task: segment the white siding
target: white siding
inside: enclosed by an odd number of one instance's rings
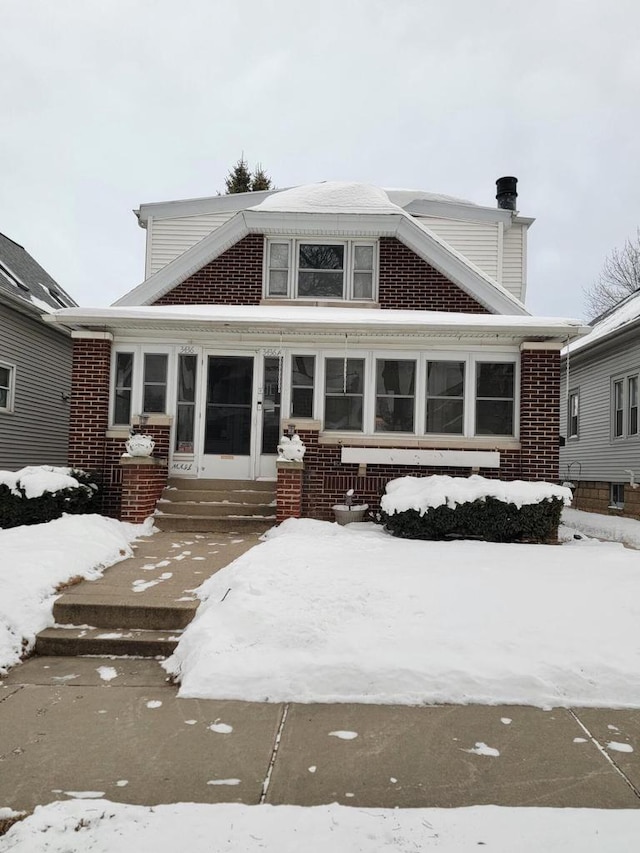
[[[498,271],[498,224],[447,219],[432,217],[419,217],[422,223],[443,239],[493,279],[497,281]]]
[[[525,281],[524,264],[525,255],[524,250],[524,242],[526,238],[526,230],[524,226],[519,224],[513,224],[511,228],[504,231],[502,282],[503,286],[519,299],[524,299],[524,286]]]
[[[228,213],[210,214],[165,219],[153,218],[147,237],[150,243],[146,276],[148,278],[218,228],[234,215],[233,211]]]

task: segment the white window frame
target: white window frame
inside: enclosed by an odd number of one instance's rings
[[[370,304],[376,302],[378,297],[379,254],[379,240],[373,240],[342,238],[273,238],[265,238],[263,272],[263,295],[266,300],[293,299],[311,303],[320,301],[353,302]],[[299,249],[301,244],[330,245],[339,245],[344,247],[343,291],[341,297],[303,296],[298,295]],[[287,244],[289,248],[289,264],[286,294],[269,295],[270,248],[271,244]],[[372,293],[371,298],[354,297],[355,248],[360,246],[373,247]]]
[[[579,437],[580,400],[579,389],[574,389],[569,392],[567,399],[567,438],[575,440]],[[575,417],[575,431],[572,432],[572,421]],[[573,414],[573,407],[572,403],[575,399],[575,416]]]
[[[412,349],[402,350],[361,350],[353,348],[346,353],[347,359],[359,358],[365,360],[365,378],[363,408],[363,431],[349,431],[327,430],[325,426],[325,371],[327,358],[342,359],[346,356],[344,350],[316,350],[316,409],[323,431],[333,436],[361,435],[372,438],[391,437],[400,440],[404,437],[419,437],[428,440],[466,441],[482,440],[518,440],[520,431],[520,353],[512,351],[461,351],[449,350],[417,351]],[[375,376],[377,359],[392,360],[412,360],[417,361],[414,428],[414,432],[375,432],[375,403],[376,399]],[[448,361],[465,362],[465,383],[463,403],[463,432],[454,434],[446,433],[426,433],[426,374],[428,361]],[[475,434],[476,382],[476,367],[478,363],[514,363],[513,435]],[[301,350],[294,353],[302,354]]]
[[[110,428],[116,429],[126,427],[126,424],[115,424],[114,419],[116,364],[117,353],[133,353],[133,370],[131,400],[130,424],[142,418],[150,418],[171,415],[175,420],[176,410],[177,378],[177,356],[182,349],[181,345],[157,345],[150,343],[133,343],[119,342],[112,347],[110,381],[109,422]],[[145,354],[158,354],[167,355],[167,377],[165,407],[165,412],[144,413],[142,409],[143,402],[144,358]],[[189,353],[199,355],[199,347],[195,353]]]
[[[15,396],[16,365],[6,362],[0,361],[0,367],[9,371],[9,381],[7,386],[2,386],[3,388],[7,387],[7,406],[0,406],[0,413],[6,414],[14,412]]]

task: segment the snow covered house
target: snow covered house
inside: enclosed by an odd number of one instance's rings
[[[575,484],[574,507],[591,511],[640,517],[640,428],[638,410],[640,371],[640,293],[636,292],[596,320],[589,334],[567,346],[563,353],[561,405],[561,429],[565,442],[560,451],[561,477]]]
[[[0,469],[16,470],[28,465],[49,464],[65,464],[67,456],[69,417],[69,398],[71,385],[72,343],[68,330],[62,326],[46,326],[42,320],[42,313],[77,305],[23,247],[0,233]]]
[[[515,211],[516,179],[498,180],[498,207],[485,207],[447,196],[351,183],[327,182],[287,189],[142,205],[136,213],[146,232],[146,279],[107,309],[64,309],[47,319],[72,331],[75,356],[70,462],[103,472],[108,511],[134,518],[130,464],[122,464],[123,443],[132,424],[155,436],[155,457],[168,459],[168,468],[151,472],[137,493],[157,497],[167,473],[173,478],[235,481],[277,481],[277,516],[300,515],[327,519],[348,488],[375,508],[390,477],[441,473],[555,481],[558,476],[560,348],[586,331],[578,321],[530,316],[525,307],[527,230],[532,221]],[[307,445],[303,464],[276,462],[279,435],[296,431]]]

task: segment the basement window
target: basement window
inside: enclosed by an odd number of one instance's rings
[[[610,483],[610,508],[624,509],[624,483]]]

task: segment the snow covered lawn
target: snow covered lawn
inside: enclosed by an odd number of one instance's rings
[[[198,591],[204,602],[165,668],[181,678],[180,696],[281,702],[460,703],[640,707],[640,554],[618,544],[571,538],[561,546],[456,542],[424,542],[395,539],[373,524],[341,526],[310,520],[290,520],[267,534],[267,540],[209,579]]]
[[[138,853],[142,851],[169,853],[186,848],[191,853],[328,853],[393,853],[436,850],[440,853],[470,853],[484,848],[495,853],[564,853],[569,850],[584,853],[627,853],[636,849],[640,831],[640,810],[513,808],[483,806],[455,809],[411,809],[395,810],[350,808],[335,804],[317,807],[178,804],[149,807],[117,804],[102,800],[89,802],[77,800],[37,808],[33,816],[15,825],[0,842],[1,853],[30,853],[46,849],[47,853]]]
[[[74,577],[93,578],[101,577],[102,569],[132,554],[129,543],[138,537],[152,533],[151,519],[144,525],[133,525],[96,515],[70,515],[44,524],[17,527],[0,532],[0,673],[19,662],[24,649],[31,646],[37,633],[53,623],[52,609],[56,587]]]

